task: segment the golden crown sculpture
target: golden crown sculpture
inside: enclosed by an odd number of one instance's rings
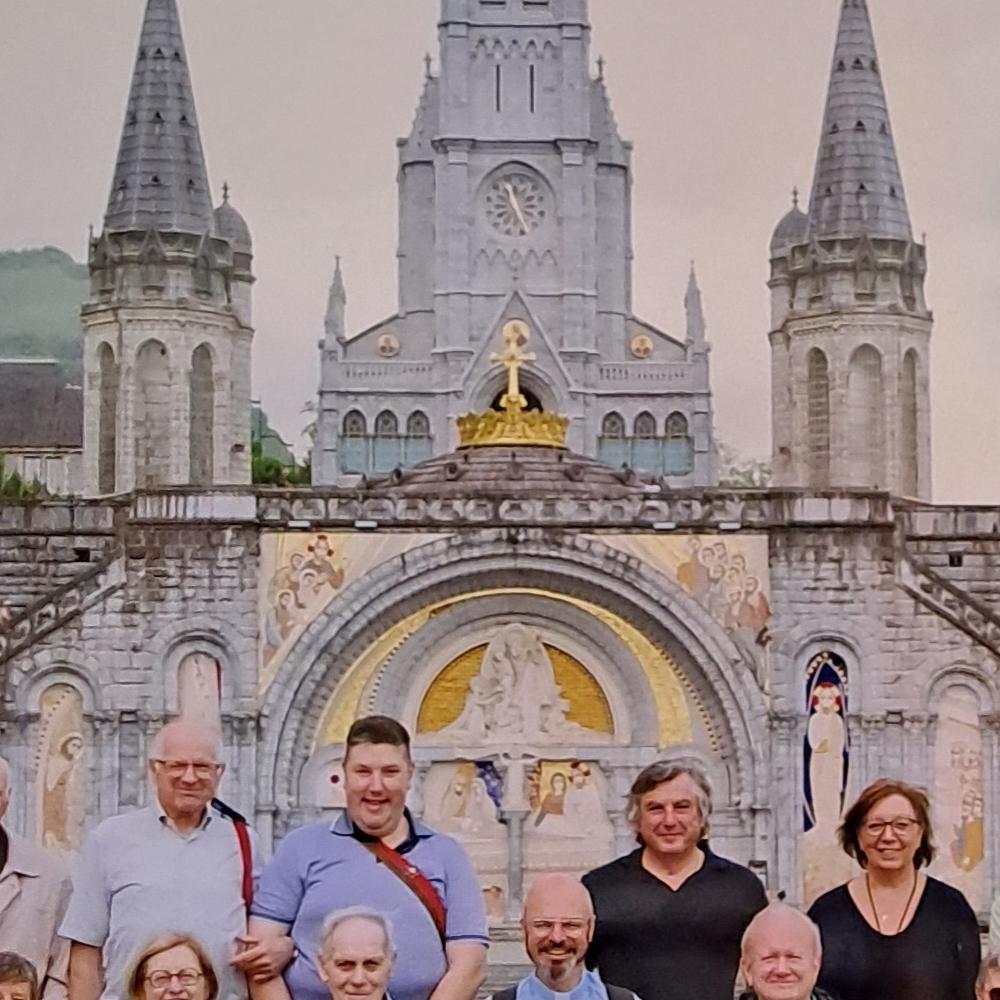
[[[505,345],[504,352],[491,356],[491,361],[505,365],[508,372],[508,389],[500,401],[501,410],[461,416],[456,421],[460,434],[460,448],[506,445],[524,445],[566,448],[566,433],[570,419],[556,415],[527,410],[527,400],[520,391],[519,370],[525,364],[536,360],[535,354],[522,352],[529,335],[528,325],[519,320],[511,320],[503,326],[502,335]]]

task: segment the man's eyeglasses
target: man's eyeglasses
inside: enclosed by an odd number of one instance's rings
[[[873,821],[864,824],[863,829],[868,836],[875,838],[881,837],[887,828],[891,828],[894,833],[902,837],[906,837],[920,825],[916,819],[898,818],[890,821]]]
[[[145,977],[145,981],[149,983],[154,989],[161,990],[167,989],[175,978],[182,987],[191,987],[204,977],[202,973],[192,969],[183,969],[173,974],[164,970],[157,971]]]
[[[168,775],[172,778],[182,778],[190,768],[197,779],[207,779],[217,774],[221,766],[218,762],[190,761],[159,759],[153,759],[153,763],[157,765]]]

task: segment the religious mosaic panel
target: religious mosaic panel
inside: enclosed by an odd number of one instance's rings
[[[847,664],[834,652],[825,651],[813,657],[807,665],[805,680],[805,706],[808,722],[804,744],[802,865],[804,899],[807,905],[824,892],[843,882],[851,874],[852,864],[839,845],[836,832],[843,812],[849,761],[849,749],[846,720],[848,689]]]
[[[635,535],[601,536],[601,541],[638,558],[678,583],[727,631],[752,664],[763,665],[765,649],[769,640],[768,627],[771,617],[768,548],[766,535],[741,534],[737,536],[701,535]]]
[[[979,717],[980,706],[977,696],[966,687],[955,686],[948,689],[938,705],[934,745],[933,782],[931,798],[938,853],[931,869],[932,873],[961,890],[976,911],[989,906],[984,896],[984,793],[981,731]]]
[[[69,684],[55,684],[47,689],[41,696],[39,729],[36,747],[36,778],[38,793],[38,830],[40,843],[47,849],[65,852],[76,852],[81,844],[88,803],[88,778],[85,753],[86,741],[81,694]]]
[[[341,591],[380,564],[438,536],[426,535],[341,533],[274,533],[264,535],[261,541],[261,578],[259,616],[260,651],[259,666],[259,687],[262,692],[268,687],[289,651],[308,625],[318,617]]]

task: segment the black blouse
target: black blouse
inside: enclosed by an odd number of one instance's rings
[[[961,892],[929,876],[911,922],[899,935],[887,936],[873,929],[858,910],[845,884],[819,897],[808,913],[821,929],[823,957],[818,986],[845,1000],[975,1000],[975,984],[980,958],[980,938],[977,918]]]

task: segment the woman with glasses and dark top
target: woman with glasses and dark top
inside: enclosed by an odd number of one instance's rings
[[[845,815],[837,834],[843,849],[861,865],[861,874],[817,899],[808,913],[821,930],[823,953],[818,986],[844,1000],[975,1000],[980,958],[979,924],[962,893],[920,871],[935,855],[927,794],[904,782],[882,779],[866,788]]]
[[[125,995],[131,1000],[216,1000],[219,992],[218,978],[206,951],[198,941],[188,935],[168,934],[152,940],[140,953],[126,978]]]

